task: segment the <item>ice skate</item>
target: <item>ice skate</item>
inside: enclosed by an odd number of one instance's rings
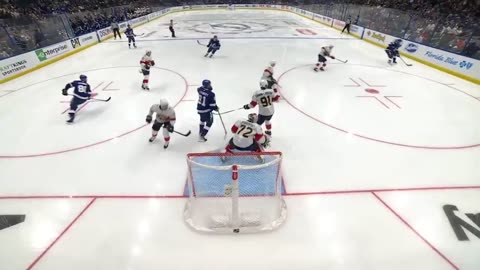
[[[199,138],[199,140],[197,141],[201,142],[205,142],[208,140],[204,137],[206,136],[200,135]]]

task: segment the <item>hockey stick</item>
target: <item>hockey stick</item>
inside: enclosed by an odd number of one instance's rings
[[[405,65],[408,66],[412,66],[412,64],[407,63],[403,58],[399,56],[398,58],[400,58]]]
[[[111,100],[111,97],[106,98],[108,99],[103,99],[89,98],[89,100],[98,101],[107,102]],[[69,96],[73,96],[75,95],[69,94]]]
[[[108,99],[101,99],[91,98],[91,100],[98,101],[107,102],[111,100],[111,97],[106,98]]]
[[[220,113],[214,113],[217,115],[230,113],[236,111],[243,109],[243,107],[239,108],[227,111]]]
[[[175,130],[174,129],[174,133],[176,133],[182,136],[187,137],[191,134],[191,131],[190,130],[186,133],[185,134],[177,131]]]
[[[222,117],[222,113],[219,112],[218,114],[220,118],[220,120],[222,124],[224,131],[224,141],[227,137],[227,131]]]
[[[197,42],[199,45],[207,47],[207,45],[203,44],[198,40],[197,41]]]
[[[334,59],[336,60],[343,63],[347,63],[349,61],[347,60],[343,60],[336,58]]]

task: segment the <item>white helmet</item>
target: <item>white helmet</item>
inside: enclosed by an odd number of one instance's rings
[[[146,53],[146,55],[151,56],[151,52],[152,54],[151,50],[147,50]]]
[[[160,105],[159,103],[160,106],[159,106],[161,110],[167,110],[169,106],[169,104],[167,100],[162,98],[160,101]]]
[[[259,83],[261,88],[267,88],[268,86],[268,82],[266,80],[262,79]]]
[[[276,61],[272,60],[271,62],[270,60],[270,66],[272,66],[272,67],[276,65]]]

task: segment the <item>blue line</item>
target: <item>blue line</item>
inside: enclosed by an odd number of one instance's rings
[[[245,39],[256,40],[254,39],[263,40],[274,39],[295,40],[359,40],[361,39],[353,38],[321,38],[301,37],[223,37],[225,38],[221,38],[221,40],[238,39],[238,40]],[[208,40],[211,38],[200,37],[202,38],[179,38],[149,39],[138,39],[137,42],[154,41],[180,41],[201,40]],[[107,41],[102,43],[118,43],[122,42],[125,43],[129,41]]]

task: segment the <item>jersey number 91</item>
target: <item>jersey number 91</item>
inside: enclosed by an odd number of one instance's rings
[[[199,97],[198,104],[200,104],[200,105],[205,107],[206,105],[206,97],[201,95]]]
[[[263,107],[267,107],[272,105],[272,100],[270,96],[263,96],[265,97],[261,97],[260,100],[261,104]]]

